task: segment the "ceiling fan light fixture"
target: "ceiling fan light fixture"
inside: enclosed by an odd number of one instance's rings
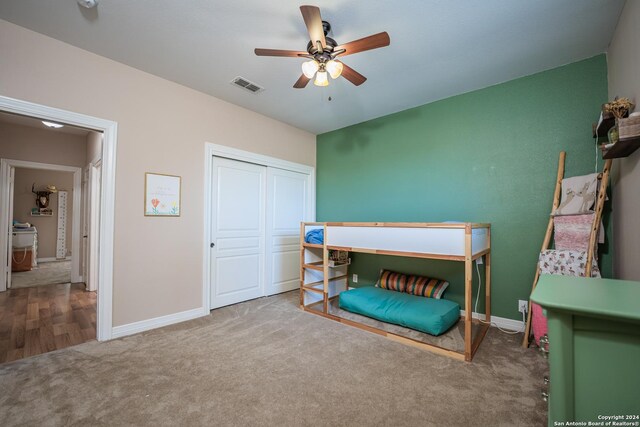
[[[317,72],[316,77],[314,81],[314,85],[319,86],[328,86],[329,82],[328,81],[327,72],[325,71],[321,71]]]
[[[331,33],[331,25],[326,21],[322,21],[319,7],[310,5],[301,5],[300,10],[309,36],[306,51],[256,48],[253,52],[258,56],[285,57],[307,58],[312,60],[301,64],[303,73],[294,84],[292,88],[299,89],[305,88],[312,79],[316,86],[325,86],[329,85],[327,73],[334,79],[343,77],[355,86],[360,86],[368,79],[340,61],[335,61],[334,58],[340,56],[340,60],[344,56],[380,48],[390,45],[390,38],[387,32],[381,32],[346,43],[340,44],[327,35]]]
[[[309,60],[311,61],[304,62],[302,65],[302,71],[305,76],[310,79],[314,77],[315,73],[319,70],[319,66],[318,62],[314,60]]]
[[[343,69],[343,65],[341,62],[333,60],[329,60],[326,65],[326,69],[329,74],[332,78],[333,79],[337,79],[342,73]]]

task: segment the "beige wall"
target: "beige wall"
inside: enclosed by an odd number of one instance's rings
[[[101,132],[90,131],[86,138],[86,165],[93,163],[99,159],[101,159],[102,149],[102,144],[103,136]]]
[[[202,306],[202,255],[204,217],[203,213],[204,145],[205,141],[315,166],[315,135],[207,95],[93,54],[0,20],[0,95],[16,98],[82,113],[118,122],[118,150],[117,155],[113,313],[114,325],[121,325],[196,308]],[[143,216],[144,174],[146,170],[182,176],[182,216],[178,218],[152,218]]]
[[[67,256],[71,256],[72,232],[73,184],[73,174],[69,172],[16,168],[14,186],[14,208],[13,212],[14,220],[21,222],[28,222],[34,225],[38,232],[38,258],[56,258],[58,200],[57,194],[51,194],[49,206],[53,211],[53,217],[31,217],[30,212],[35,206],[35,194],[31,192],[32,184],[36,183],[36,190],[43,189],[48,185],[55,185],[57,189],[68,191],[67,204],[67,234],[66,238]]]
[[[42,129],[26,126],[0,122],[0,158],[4,158],[78,167],[86,166],[87,148],[87,141],[85,136],[68,134],[46,129]],[[0,69],[0,83],[5,79],[5,70]]]
[[[640,223],[638,219],[640,215],[640,150],[625,158],[614,160],[614,193],[613,202],[615,255],[614,260],[614,272],[617,278],[640,281]],[[615,96],[631,98],[636,104],[640,103],[640,49],[638,45],[640,41],[640,1],[627,0],[621,15],[612,41],[608,51],[609,98],[613,100]],[[640,107],[636,107],[636,111],[640,111]]]

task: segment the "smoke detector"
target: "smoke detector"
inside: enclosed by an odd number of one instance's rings
[[[77,3],[82,6],[89,9],[97,6],[98,2],[98,0],[77,0]]]

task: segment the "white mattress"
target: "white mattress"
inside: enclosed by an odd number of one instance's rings
[[[398,227],[360,226],[327,226],[327,231],[325,237],[328,246],[335,246],[366,249],[405,252],[411,252],[442,255],[465,256],[465,228],[457,228]],[[477,228],[472,230],[472,254],[474,255],[489,248],[488,233],[487,228]]]

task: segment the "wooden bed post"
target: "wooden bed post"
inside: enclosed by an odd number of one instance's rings
[[[550,244],[551,238],[553,231],[553,215],[560,203],[562,181],[564,174],[566,152],[561,151],[559,156],[556,182],[551,212],[541,250],[541,252],[547,250]],[[531,302],[529,298],[528,303],[527,319],[522,346],[524,348],[528,348],[529,344],[529,337],[531,330],[531,320],[532,316],[531,311]],[[539,276],[539,270],[538,260],[536,260],[536,269],[531,292],[535,289]]]
[[[329,261],[327,245],[327,227],[325,222],[324,226],[323,237],[323,278],[323,311],[326,315],[328,313],[328,309],[329,277]]]
[[[488,243],[489,251],[485,257],[485,321],[491,323],[491,249],[491,226],[487,230]]]
[[[306,229],[305,228],[305,223],[301,221],[300,226],[300,285],[300,307],[303,308],[304,306],[304,288],[303,288],[305,281],[305,271],[304,267],[305,261],[305,255],[304,238]]]
[[[471,361],[472,357],[472,299],[472,277],[473,279],[472,268],[473,263],[472,256],[472,229],[471,224],[467,223],[465,227],[465,350],[464,352],[466,361]]]

